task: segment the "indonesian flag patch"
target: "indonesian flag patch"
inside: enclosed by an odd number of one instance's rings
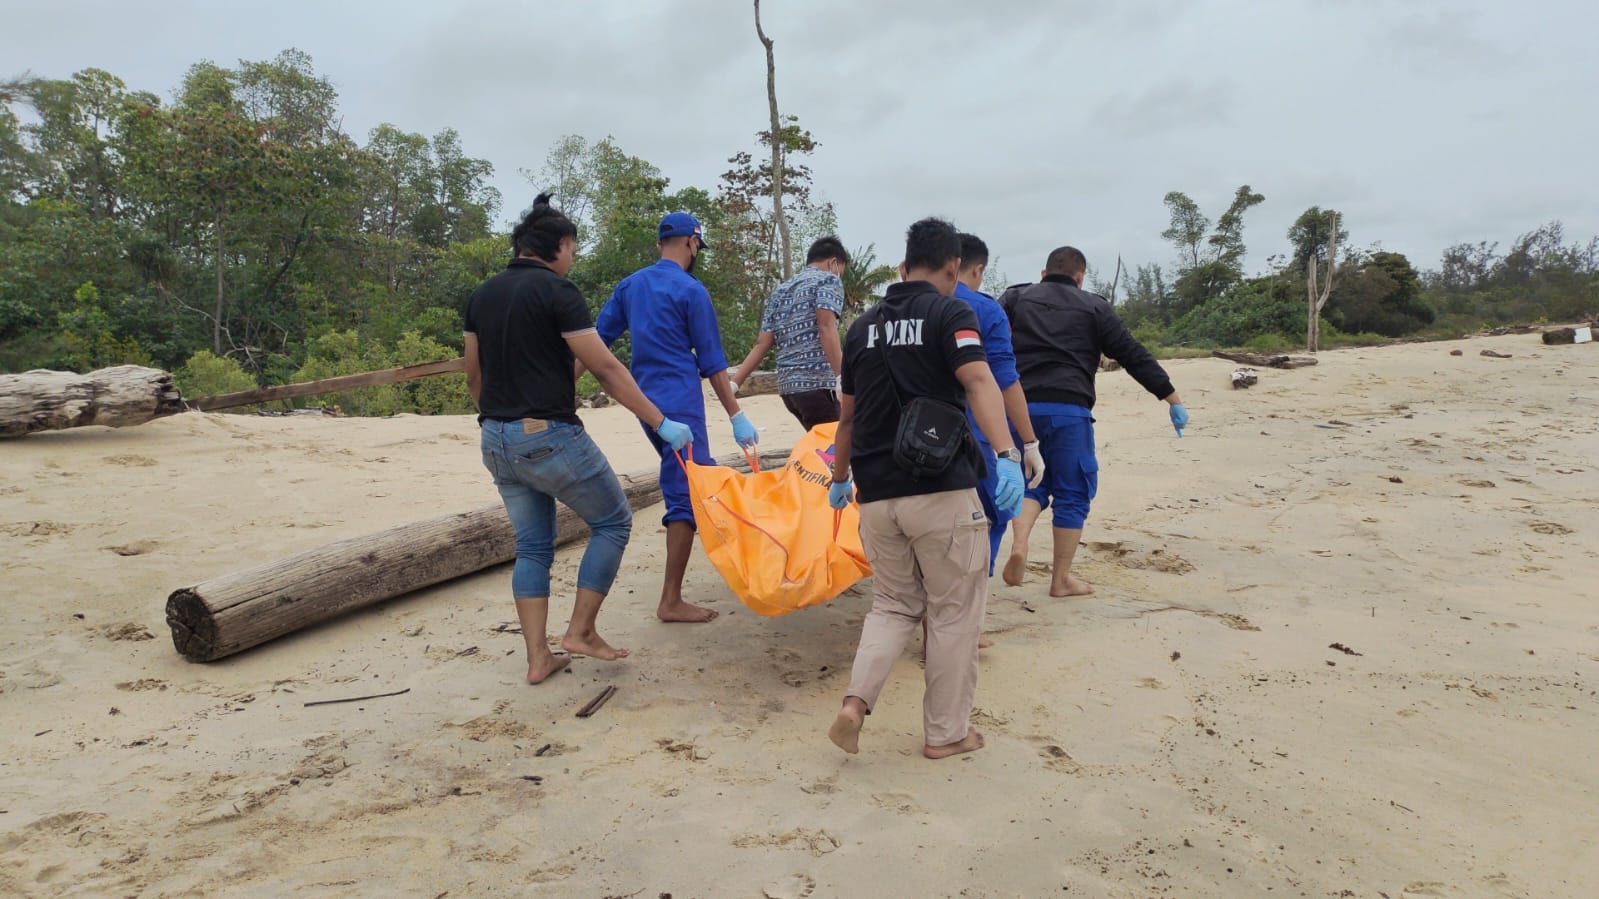
[[[979,333],[973,330],[957,330],[954,335],[956,348],[973,347],[980,347],[981,343]]]

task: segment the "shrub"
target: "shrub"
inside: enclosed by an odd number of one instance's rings
[[[193,355],[174,374],[174,381],[182,396],[191,399],[250,390],[258,386],[255,380],[243,370],[237,360],[227,357],[218,357],[208,350],[200,350]]]

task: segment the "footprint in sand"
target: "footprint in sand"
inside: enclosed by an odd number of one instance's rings
[[[904,793],[885,792],[871,795],[874,804],[881,808],[902,814],[909,815],[923,813],[924,809],[915,802],[914,797]]]
[[[128,467],[154,467],[159,464],[156,459],[141,455],[118,455],[106,457],[102,460],[106,464]]]
[[[1447,884],[1440,882],[1415,881],[1408,884],[1401,890],[1401,896],[1444,897],[1449,896],[1453,892]]]
[[[801,791],[810,794],[830,794],[838,792],[838,788],[836,784],[836,778],[823,778],[812,783],[800,786]]]
[[[804,874],[795,874],[783,878],[763,888],[763,895],[768,899],[806,899],[814,893],[816,886],[816,880]]]
[[[1039,745],[1038,756],[1045,760],[1046,767],[1066,774],[1076,774],[1081,772],[1082,766],[1074,760],[1064,748],[1052,742],[1047,737],[1035,736],[1028,739]]]
[[[44,520],[45,521],[30,521],[0,524],[0,536],[24,537],[51,536],[70,534],[74,530],[73,526],[61,522]]]
[[[137,692],[152,690],[164,691],[168,689],[167,683],[159,679],[146,678],[128,682],[120,682],[115,685],[117,689],[126,691]]]
[[[711,756],[711,752],[708,748],[698,747],[693,743],[666,738],[656,740],[657,744],[667,753],[688,761],[698,762],[708,760]]]
[[[824,830],[814,831],[796,829],[782,833],[767,833],[763,834],[749,833],[738,835],[732,841],[735,848],[770,848],[790,850],[808,850],[812,855],[819,856],[830,853],[842,845],[840,841]]]
[[[103,547],[103,549],[124,557],[128,557],[146,554],[156,549],[160,545],[154,540],[143,540],[127,544]]]
[[[132,622],[126,622],[119,624],[109,625],[101,629],[100,634],[109,640],[119,642],[134,642],[150,640],[156,638],[145,626]]]
[[[1535,532],[1540,534],[1562,536],[1574,533],[1572,529],[1558,523],[1541,521],[1529,522],[1529,527]]]

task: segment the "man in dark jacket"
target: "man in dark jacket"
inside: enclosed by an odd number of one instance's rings
[[[1094,451],[1092,408],[1095,402],[1095,378],[1102,354],[1116,361],[1151,394],[1169,404],[1170,419],[1180,438],[1189,417],[1164,369],[1130,333],[1105,298],[1081,289],[1087,266],[1082,252],[1068,245],[1050,252],[1040,283],[1010,287],[998,300],[1011,320],[1015,358],[1033,426],[1045,458],[1044,482],[1029,491],[1014,525],[1012,551],[1002,573],[1006,584],[1021,585],[1026,567],[1030,533],[1042,510],[1053,505],[1053,561],[1050,595],[1059,597],[1091,594],[1093,587],[1070,573],[1090,504],[1097,490],[1099,468]]]

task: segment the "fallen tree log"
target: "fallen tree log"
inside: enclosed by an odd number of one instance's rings
[[[311,381],[198,398],[189,402],[189,407],[199,411],[206,411],[339,392],[412,380],[438,375],[465,371],[465,360],[461,356],[453,359]]]
[[[1595,332],[1599,330],[1599,322],[1595,322],[1585,326],[1561,328],[1543,332],[1541,339],[1544,345],[1557,345],[1592,342]]]
[[[1318,361],[1315,357],[1301,356],[1291,356],[1283,354],[1263,354],[1243,352],[1227,352],[1218,350],[1212,352],[1212,356],[1245,365],[1283,369],[1290,369],[1318,365]]]
[[[166,601],[166,616],[176,651],[191,662],[213,661],[363,607],[513,560],[514,534],[502,504],[496,503],[468,511],[399,526],[378,533],[344,540],[286,558],[173,591]],[[657,468],[619,476],[629,504],[635,511],[661,501]],[[563,505],[558,506],[556,546],[586,538],[588,526]],[[759,458],[763,467],[783,464],[790,450],[763,452]],[[739,453],[718,462],[748,472],[750,463]]]
[[[14,437],[40,431],[95,425],[118,427],[136,425],[185,411],[182,399],[169,373],[153,368],[129,365],[102,369],[84,374],[39,369],[13,375],[0,375],[0,437]]]
[[[777,394],[779,390],[778,377],[776,371],[756,371],[751,373],[747,380],[739,386],[738,396],[749,396]],[[731,376],[732,369],[728,372]]]

